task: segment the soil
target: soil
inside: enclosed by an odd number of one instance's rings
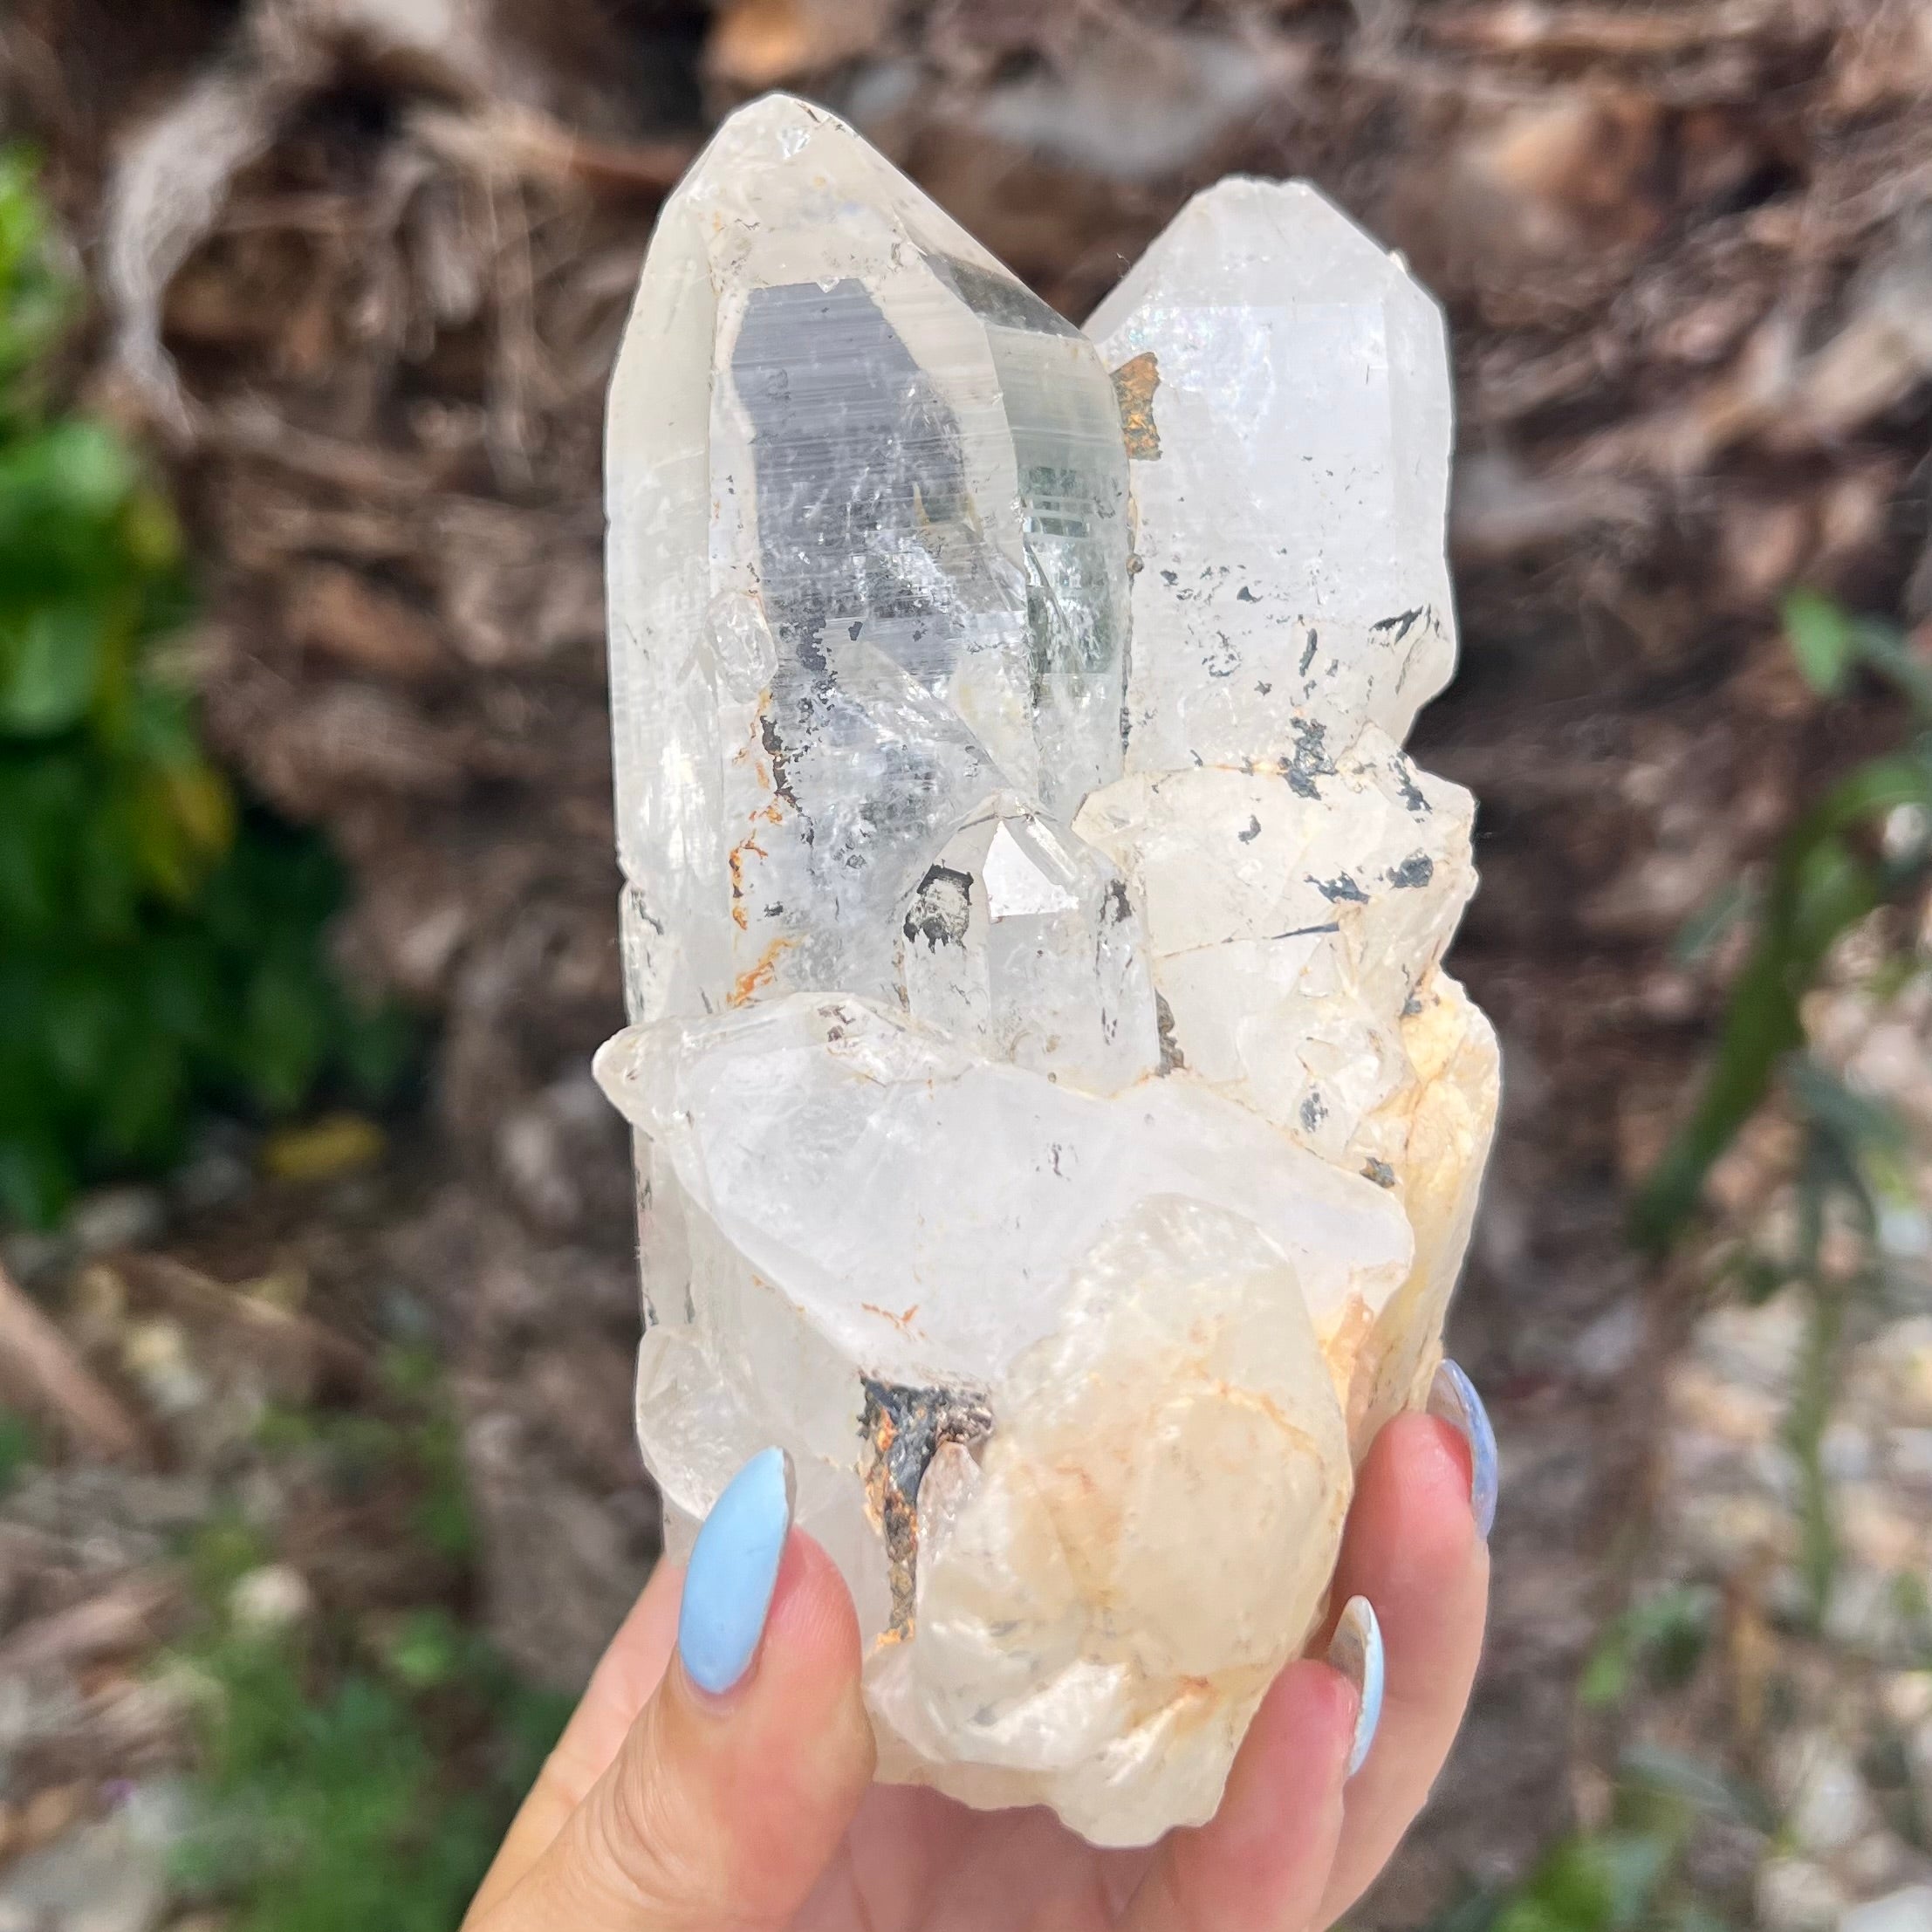
[[[626,1148],[585,1069],[620,1014],[602,659],[598,443],[602,387],[657,200],[719,110],[769,84],[794,86],[842,108],[1065,313],[1081,317],[1189,191],[1231,170],[1306,176],[1408,257],[1450,309],[1462,422],[1454,527],[1463,668],[1417,733],[1422,762],[1476,791],[1483,884],[1452,959],[1505,1043],[1504,1122],[1451,1344],[1490,1398],[1504,1449],[1494,1632],[1474,1716],[1432,1809],[1361,1923],[1414,1924],[1464,1883],[1513,1877],[1569,1816],[1572,1685],[1642,1514],[1661,1367],[1683,1332],[1682,1282],[1639,1261],[1623,1235],[1626,1196],[1679,1110],[1735,954],[1682,955],[1685,924],[1757,862],[1797,801],[1888,729],[1877,702],[1819,707],[1778,639],[1777,594],[1799,580],[1914,620],[1932,599],[1924,457],[1932,421],[1932,24],[1908,0],[1687,0],[1675,6],[1385,0],[1067,4],[551,0],[540,31],[459,0],[17,0],[0,31],[9,115],[36,132],[100,299],[86,367],[91,394],[167,453],[207,572],[195,661],[219,750],[283,812],[327,828],[356,880],[339,943],[350,968],[428,1013],[439,1038],[428,1107],[380,1193],[284,1189],[184,1225],[175,1245],[228,1280],[291,1256],[356,1320],[388,1289],[421,1297],[457,1367],[467,1455],[484,1521],[489,1623],[528,1667],[576,1682],[649,1565],[655,1518],[629,1442],[629,1359],[636,1332]]]

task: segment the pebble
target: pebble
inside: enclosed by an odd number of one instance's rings
[[[1844,1915],[1838,1932],[1932,1932],[1932,1885],[1909,1886],[1856,1907]]]
[[[262,1566],[246,1572],[232,1586],[229,1599],[229,1612],[237,1629],[254,1636],[278,1635],[307,1622],[316,1607],[312,1589],[302,1572],[291,1565],[279,1563]]]
[[[1872,1798],[1848,1753],[1834,1741],[1801,1734],[1780,1747],[1774,1778],[1787,1801],[1786,1826],[1799,1849],[1811,1854],[1828,1854],[1844,1850],[1875,1827],[1879,1821]]]
[[[67,1235],[75,1250],[88,1257],[117,1250],[140,1248],[152,1243],[165,1230],[168,1210],[160,1191],[146,1187],[128,1186],[100,1189],[80,1198],[68,1213]]]
[[[1894,1673],[1887,1679],[1881,1691],[1881,1707],[1893,1724],[1902,1728],[1918,1725],[1932,1716],[1932,1670],[1915,1669]]]
[[[1587,1387],[1607,1388],[1617,1381],[1635,1361],[1647,1339],[1648,1326],[1641,1299],[1634,1295],[1616,1303],[1583,1328],[1571,1346],[1572,1366],[1578,1379]]]
[[[1849,1903],[1845,1893],[1828,1871],[1815,1862],[1796,1858],[1778,1858],[1767,1860],[1759,1869],[1754,1888],[1757,1922],[1763,1932],[1832,1932]]]
[[[162,1417],[173,1419],[191,1414],[207,1404],[212,1393],[209,1380],[194,1359],[184,1327],[170,1318],[154,1318],[130,1324],[124,1333],[121,1350],[122,1366],[140,1387],[152,1408]]]
[[[1888,1433],[1887,1442],[1887,1463],[1894,1480],[1918,1487],[1932,1486],[1932,1428],[1915,1427],[1894,1428]]]

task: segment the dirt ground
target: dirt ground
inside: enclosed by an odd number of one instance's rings
[[[483,1518],[489,1623],[527,1666],[575,1680],[648,1567],[655,1521],[628,1435],[634,1306],[626,1148],[586,1069],[620,1013],[602,657],[598,442],[602,388],[656,202],[722,107],[777,84],[839,106],[1062,311],[1080,318],[1190,190],[1232,170],[1308,177],[1408,257],[1450,309],[1462,415],[1452,541],[1463,625],[1463,670],[1418,731],[1422,762],[1477,793],[1483,887],[1451,962],[1504,1036],[1504,1120],[1452,1345],[1492,1401],[1504,1459],[1494,1635],[1474,1717],[1428,1819],[1378,1894],[1374,1923],[1415,1924],[1463,1881],[1511,1878],[1569,1815],[1572,1686],[1645,1504],[1661,1368],[1684,1330],[1682,1285],[1641,1265],[1622,1235],[1626,1195],[1682,1104],[1728,962],[1678,957],[1684,922],[1761,856],[1795,801],[1886,728],[1882,711],[1818,705],[1778,641],[1776,595],[1798,580],[1914,620],[1932,606],[1925,458],[1932,414],[1932,11],[1909,0],[1689,0],[1652,6],[1504,0],[1010,4],[1010,0],[743,0],[712,10],[637,0],[552,0],[542,9],[366,0],[16,0],[0,27],[9,119],[37,134],[99,298],[89,393],[167,452],[207,571],[195,660],[217,748],[277,807],[329,830],[356,879],[341,945],[354,971],[424,1008],[441,1029],[427,1117],[383,1182],[275,1190],[175,1223],[172,1248],[230,1279],[297,1254],[320,1291],[361,1309],[390,1288],[421,1297],[457,1367],[466,1456]]]

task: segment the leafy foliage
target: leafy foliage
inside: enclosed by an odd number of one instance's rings
[[[212,1101],[276,1113],[298,1106],[325,1079],[378,1091],[400,1072],[407,1044],[397,1017],[365,1013],[335,983],[319,942],[339,887],[330,856],[314,841],[243,808],[199,744],[190,695],[159,648],[189,612],[180,535],[169,507],[122,441],[103,423],[51,410],[48,368],[72,304],[29,162],[0,154],[0,1216],[45,1223],[88,1175],[163,1163],[177,1154],[197,1104]]]
[[[1797,1130],[1795,1239],[1775,1256],[1747,1250],[1727,1257],[1728,1285],[1757,1299],[1793,1285],[1805,1296],[1808,1328],[1782,1434],[1794,1466],[1801,1570],[1814,1622],[1823,1620],[1836,1571],[1835,1538],[1821,1445],[1833,1408],[1844,1323],[1853,1296],[1879,1289],[1888,1217],[1909,1209],[1904,1128],[1886,1106],[1852,1090],[1806,1052],[1800,1002],[1819,983],[1834,944],[1874,910],[1904,898],[1932,875],[1932,677],[1892,626],[1853,616],[1814,592],[1797,591],[1784,604],[1785,636],[1803,676],[1823,696],[1843,695],[1861,673],[1890,684],[1906,701],[1909,721],[1904,745],[1854,769],[1800,816],[1779,845],[1764,891],[1728,890],[1681,935],[1679,956],[1693,956],[1738,918],[1754,921],[1752,947],[1731,990],[1713,1064],[1695,1109],[1638,1199],[1633,1230],[1647,1247],[1663,1249],[1695,1215],[1711,1168],[1774,1094]],[[1777,1826],[1766,1798],[1708,1764],[1639,1744],[1620,1752],[1608,1823],[1564,1840],[1508,1894],[1470,1896],[1438,1919],[1431,1932],[1716,1932],[1723,1922],[1690,1881],[1685,1855],[1700,1820],[1721,1817],[1767,1834]],[[1711,1590],[1679,1584],[1636,1600],[1604,1633],[1578,1685],[1582,1712],[1608,1718],[1641,1687],[1655,1692],[1689,1682],[1716,1634],[1718,1604]],[[1826,1256],[1834,1233],[1855,1237],[1829,1264]],[[1848,1250],[1869,1258],[1847,1273]]]
[[[182,1851],[177,1875],[188,1892],[234,1903],[233,1932],[339,1932],[379,1925],[397,1932],[446,1932],[457,1922],[486,1867],[515,1802],[530,1782],[560,1725],[556,1701],[524,1688],[488,1646],[435,1610],[414,1615],[387,1654],[325,1675],[302,1639],[223,1631],[185,1659],[205,1686],[204,1758],[199,1785],[202,1825]],[[450,1760],[471,1753],[487,1760],[483,1778],[458,1779]]]
[[[232,1511],[210,1517],[195,1531],[182,1555],[204,1613],[202,1634],[171,1662],[201,1689],[202,1744],[192,1831],[178,1854],[176,1877],[183,1892],[222,1908],[230,1932],[445,1932],[458,1922],[515,1808],[561,1729],[570,1700],[524,1683],[491,1645],[434,1600],[360,1620],[325,1613],[299,1628],[267,1634],[237,1625],[230,1609],[236,1584],[278,1554],[272,1538]],[[382,1401],[372,1410],[277,1409],[264,1418],[258,1438],[264,1453],[319,1471],[336,1505],[352,1509],[399,1489],[417,1499],[417,1533],[468,1519],[468,1505],[448,1441],[448,1399],[432,1359],[421,1351],[398,1351],[384,1365]]]
[[[1932,678],[1893,627],[1873,620],[1853,618],[1815,593],[1800,591],[1786,599],[1785,634],[1802,671],[1820,693],[1835,693],[1860,667],[1896,687],[1911,708],[1911,736],[1900,751],[1865,762],[1840,781],[1788,832],[1775,856],[1751,952],[1732,990],[1712,1069],[1694,1113],[1672,1143],[1636,1204],[1634,1230],[1643,1245],[1666,1246],[1693,1214],[1711,1167],[1770,1093],[1785,1064],[1805,1044],[1799,1002],[1816,982],[1834,942],[1874,909],[1895,900],[1932,868]],[[1916,834],[1894,842],[1875,836],[1901,807],[1915,816]]]
[[[1795,1180],[1796,1241],[1791,1252],[1765,1257],[1746,1250],[1730,1264],[1736,1285],[1757,1299],[1793,1283],[1805,1294],[1808,1330],[1783,1436],[1796,1465],[1801,1567],[1814,1620],[1823,1620],[1838,1564],[1823,1453],[1848,1297],[1881,1285],[1888,1216],[1909,1204],[1903,1127],[1885,1105],[1852,1091],[1806,1053],[1800,1003],[1819,980],[1833,945],[1868,915],[1919,888],[1932,872],[1932,676],[1891,625],[1851,615],[1818,593],[1798,590],[1784,604],[1786,638],[1801,672],[1821,695],[1839,695],[1861,670],[1891,685],[1905,699],[1910,720],[1905,745],[1854,768],[1801,817],[1778,848],[1750,953],[1731,990],[1716,1058],[1697,1106],[1655,1170],[1636,1207],[1635,1232],[1650,1246],[1664,1246],[1693,1215],[1710,1168],[1776,1091],[1800,1135]],[[1833,1230],[1850,1233],[1865,1260],[1849,1279],[1825,1264]]]
[[[12,1490],[26,1470],[38,1459],[39,1449],[38,1435],[26,1419],[0,1406],[0,1499]]]

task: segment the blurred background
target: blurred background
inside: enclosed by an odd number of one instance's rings
[[[1477,792],[1483,887],[1452,959],[1504,1038],[1505,1118],[1451,1342],[1492,1401],[1504,1458],[1493,1638],[1471,1722],[1428,1816],[1354,1924],[1449,1932],[1932,1926],[1932,995],[1924,894],[1932,812],[1932,5],[1922,0],[6,0],[0,31],[0,1932],[447,1932],[587,1666],[648,1571],[657,1532],[628,1422],[636,1298],[626,1148],[586,1065],[620,1017],[600,606],[599,435],[603,386],[656,205],[721,112],[775,84],[835,105],[1068,316],[1082,318],[1189,191],[1231,170],[1307,176],[1411,261],[1450,310],[1462,423],[1453,522],[1463,668],[1419,730],[1423,762]]]

